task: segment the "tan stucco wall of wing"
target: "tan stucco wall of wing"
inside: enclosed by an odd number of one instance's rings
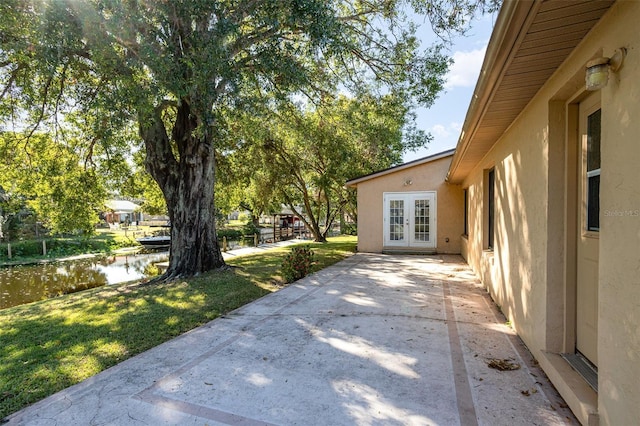
[[[436,253],[460,253],[460,236],[463,231],[463,207],[464,203],[463,192],[460,186],[445,183],[444,178],[453,157],[449,156],[423,164],[390,173],[361,182],[357,184],[358,222],[358,251],[379,253],[383,251],[383,192],[436,191],[437,195],[437,236]],[[411,180],[411,185],[405,184]]]
[[[635,424],[640,417],[640,405],[637,396],[640,379],[640,214],[640,34],[637,27],[640,20],[640,2],[618,0],[547,82],[484,158],[466,178],[462,186],[469,190],[469,238],[461,238],[462,252],[519,334],[583,423],[607,425]],[[618,47],[626,47],[628,51],[622,70],[611,74],[608,85],[601,90],[602,124],[600,203],[598,334],[598,393],[591,392],[558,363],[554,354],[572,351],[575,344],[575,261],[572,257],[571,233],[575,231],[575,217],[568,213],[576,189],[566,185],[573,171],[568,159],[577,142],[574,132],[578,103],[584,95],[584,65],[594,57],[611,55]],[[486,170],[495,167],[496,187],[495,249],[486,251]]]

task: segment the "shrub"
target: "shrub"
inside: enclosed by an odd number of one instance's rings
[[[313,252],[309,246],[302,246],[300,247],[293,247],[290,253],[285,256],[282,265],[282,274],[286,283],[290,283],[306,276],[311,270],[313,262]]]
[[[254,224],[252,220],[248,220],[242,228],[242,231],[245,236],[252,236],[256,234],[260,235],[261,231],[259,227]]]
[[[219,229],[221,230],[217,230],[217,235],[220,242],[221,242],[223,237],[226,237],[228,241],[229,240],[237,240],[241,239],[243,234],[241,230],[231,229]]]
[[[355,223],[348,223],[343,225],[343,234],[348,235],[357,236],[357,224]]]

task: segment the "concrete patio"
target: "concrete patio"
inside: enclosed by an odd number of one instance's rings
[[[574,417],[502,317],[463,260],[457,256],[395,256],[357,254],[337,264],[129,360],[10,416],[8,424],[51,425],[295,425],[531,425],[578,424]],[[521,368],[502,371],[489,366],[495,364]]]

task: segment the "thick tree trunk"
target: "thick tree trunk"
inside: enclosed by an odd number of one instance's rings
[[[190,128],[195,126],[188,114],[188,107],[179,107],[175,126],[172,134],[179,152],[179,160],[174,156],[169,139],[159,114],[145,126],[141,125],[140,132],[146,147],[146,168],[158,183],[166,201],[171,224],[171,242],[169,266],[162,279],[169,280],[192,276],[225,266],[215,228],[214,184],[215,180],[215,158],[212,143],[204,136],[195,137]]]
[[[213,155],[203,158],[196,158],[194,162],[185,167],[181,167],[181,173],[169,212],[171,223],[171,242],[169,266],[164,277],[170,279],[194,275],[221,267],[225,265],[218,242],[215,227],[215,211],[213,185],[214,181],[214,174],[208,170],[213,170],[214,166]]]

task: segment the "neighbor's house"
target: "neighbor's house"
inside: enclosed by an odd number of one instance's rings
[[[110,224],[129,223],[136,223],[143,220],[143,215],[138,204],[125,200],[117,200],[113,199],[105,202],[106,211],[104,213],[105,220]]]
[[[464,190],[463,210],[438,211],[438,220],[450,215],[465,218],[458,231],[460,250],[583,425],[637,425],[640,418],[640,30],[640,1],[505,1],[496,22],[485,60],[446,179],[448,185]],[[382,232],[379,221],[365,219],[380,208],[376,201],[359,205],[359,233]],[[585,83],[586,67],[602,62],[603,75],[591,68],[593,82],[605,83],[587,90]],[[360,250],[381,250],[358,244]],[[374,230],[360,228],[376,226]]]

